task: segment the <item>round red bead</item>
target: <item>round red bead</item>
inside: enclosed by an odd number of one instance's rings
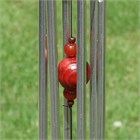
[[[76,90],[70,90],[64,89],[63,93],[64,97],[68,100],[74,100],[76,97]]]
[[[72,107],[74,103],[74,101],[72,100],[68,100],[67,103],[69,107]]]
[[[59,63],[58,68],[58,77],[60,82],[63,87],[69,89],[69,90],[76,89],[77,77],[77,66],[76,59],[75,57],[73,58],[65,58]],[[88,63],[86,63],[86,82],[88,82],[90,77],[90,67]]]
[[[75,43],[76,39],[75,37],[70,37],[68,40],[69,43]]]
[[[69,57],[76,57],[76,44],[74,43],[67,43],[64,47],[64,51],[68,58]]]
[[[64,51],[67,57],[65,58],[59,63],[58,68],[58,77],[59,81],[64,88],[64,92],[63,93],[64,97],[68,100],[68,105],[71,106],[75,103],[74,102],[73,100],[76,98],[76,94],[77,78],[77,71],[76,54],[76,42],[75,44],[76,38],[72,37],[71,36],[68,40],[68,42],[64,47]],[[88,82],[90,78],[90,67],[88,63],[86,63],[86,82]]]
[[[65,58],[59,63],[58,68],[58,77],[60,82],[63,87],[72,90],[70,89],[75,89],[76,87],[76,82],[77,76],[76,78],[77,74],[76,75],[77,70],[76,70],[77,68],[76,59],[75,57],[73,58]]]

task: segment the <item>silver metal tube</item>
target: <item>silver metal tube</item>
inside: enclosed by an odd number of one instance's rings
[[[98,92],[97,97],[97,119],[98,117],[97,122],[97,138],[101,140],[105,139],[104,138],[104,128],[105,106],[105,87],[104,85],[105,81],[104,83],[105,77],[104,79],[105,73],[105,57],[104,59],[105,55],[105,47],[104,42],[105,38],[104,31],[104,13],[105,15],[104,8],[104,0],[98,0],[98,51],[97,49],[98,54],[97,57],[98,55],[97,63],[98,61],[97,66],[98,72],[97,79],[98,77],[97,84],[98,88],[97,91]]]
[[[90,139],[93,140],[93,139],[96,140],[97,138],[97,66],[96,68],[97,62],[97,51],[98,39],[97,41],[98,33],[98,1],[96,0],[91,0],[90,3],[90,69],[91,67],[90,74]]]
[[[62,3],[62,9],[63,25],[63,46],[65,45],[68,40],[68,36],[69,38],[71,34],[71,0],[63,0]],[[64,139],[66,140],[70,138],[70,115],[69,108],[64,107]],[[67,105],[67,101],[68,100],[64,99],[64,104]]]
[[[60,127],[59,120],[59,105],[58,100],[59,102],[58,84],[58,79],[57,62],[57,51],[56,34],[56,1],[54,0],[48,0],[47,3],[47,13],[48,33],[47,32],[48,37],[47,41],[48,43],[48,47],[49,69],[50,88],[50,92],[51,108],[51,120],[52,134],[52,138],[53,140],[60,139],[60,130],[59,125]]]
[[[46,140],[47,138],[47,123],[48,125],[47,120],[47,95],[46,91],[47,81],[47,62],[45,58],[45,28],[46,28],[45,25],[45,2],[43,0],[39,0],[39,140]]]
[[[79,140],[85,139],[85,129],[86,127],[85,122],[86,118],[85,111],[85,90],[86,82],[85,78],[86,74],[86,70],[85,53],[85,0],[78,0],[77,3],[78,17],[77,30],[78,28],[77,41],[78,46],[77,49],[77,67],[78,71],[77,76],[77,108],[77,131],[78,129],[77,135],[77,139],[81,139]]]

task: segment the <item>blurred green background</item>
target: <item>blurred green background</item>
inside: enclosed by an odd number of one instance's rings
[[[30,0],[31,1],[21,0],[6,0],[4,1],[0,1],[0,48],[0,64],[1,68],[0,75],[0,139],[3,140],[31,140],[38,139],[38,65],[38,1]],[[140,65],[139,61],[140,51],[140,30],[139,21],[140,1],[125,0],[115,1],[108,0],[106,3],[106,119],[105,140],[140,140],[140,90],[139,77]],[[59,61],[62,57],[62,33],[62,29],[61,2],[57,0],[57,15],[58,43]],[[76,34],[76,5],[74,0],[73,5],[73,30],[75,36]],[[89,26],[89,12],[87,8],[87,29]],[[60,106],[61,123],[63,118],[63,108]],[[89,30],[87,32],[87,47],[89,47]],[[74,128],[76,127],[76,115],[73,123],[75,123]],[[76,131],[74,130],[74,137],[76,140]],[[61,126],[61,136],[63,134]],[[87,2],[87,7],[89,6],[89,2]],[[50,122],[49,124],[49,131],[50,129]],[[61,100],[62,102],[62,95]]]

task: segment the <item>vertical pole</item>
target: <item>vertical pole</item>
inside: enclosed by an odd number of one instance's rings
[[[78,31],[77,38],[78,45],[77,50],[77,67],[78,71],[77,76],[77,103],[78,107],[77,112],[77,131],[78,129],[77,139],[81,139],[79,140],[85,139],[85,126],[86,128],[85,121],[86,117],[85,112],[85,90],[86,82],[85,78],[86,74],[85,55],[85,0],[78,0],[77,4],[78,16],[78,22],[77,27]]]
[[[98,40],[97,42],[98,32],[98,1],[96,0],[91,0],[90,3],[90,69],[91,67],[90,74],[91,77],[90,82],[90,139],[93,140],[93,139],[96,140],[97,138],[97,66],[97,50]]]
[[[47,80],[46,82],[47,76],[47,69],[46,65],[47,63],[45,59],[45,28],[46,28],[45,25],[45,4],[44,0],[39,0],[39,140],[46,140],[47,138],[47,96],[46,92]]]
[[[47,40],[48,44],[48,48],[49,68],[49,72],[50,88],[51,112],[51,118],[52,134],[52,138],[53,140],[60,139],[59,128],[59,105],[58,100],[59,102],[58,83],[58,79],[57,62],[57,51],[56,34],[56,1],[54,0],[48,0],[47,3],[47,15],[48,31],[47,35],[48,39]]]
[[[105,38],[104,33],[104,0],[98,0],[98,48],[97,53],[98,51],[97,57],[98,55],[97,63],[98,61],[97,66],[98,71],[97,74],[98,72],[97,79],[98,77],[97,84],[97,115],[97,138],[101,140],[105,139],[104,138],[104,128],[105,106],[105,87],[104,85],[105,81],[104,83],[105,77],[104,79],[105,71],[105,57],[104,59],[105,53],[104,55],[105,51],[105,47],[104,42]]]
[[[63,46],[67,43],[69,36],[70,38],[71,32],[71,0],[63,0],[62,3],[62,9],[63,25]],[[70,138],[70,122],[69,118],[70,120],[70,115],[69,108],[65,107],[64,108],[64,139],[66,140]],[[64,98],[64,102],[65,106],[67,104],[67,100],[65,99]]]

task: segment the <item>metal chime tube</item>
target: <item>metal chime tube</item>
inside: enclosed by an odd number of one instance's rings
[[[85,50],[86,50],[85,47],[85,0],[78,0],[77,4],[78,18],[77,17],[78,21],[77,28],[78,29],[77,40],[78,47],[77,52],[77,66],[78,70],[77,79],[77,111],[77,139],[85,139],[85,126],[86,128],[85,121],[86,117],[85,110],[85,91],[86,81],[85,79],[86,73]]]
[[[60,124],[59,123],[59,105],[58,100],[59,102],[58,83],[58,79],[57,62],[57,51],[56,34],[56,1],[54,0],[48,0],[47,3],[47,11],[48,31],[47,29],[48,33],[47,32],[48,38],[47,40],[48,44],[48,52],[49,66],[49,70],[50,88],[51,106],[51,120],[52,134],[52,138],[53,140],[58,139],[60,139],[59,134],[60,129],[59,128]]]
[[[47,81],[47,66],[46,68],[47,63],[45,59],[45,33],[46,35],[45,28],[45,2],[43,0],[39,0],[39,140],[43,140],[47,139],[47,123],[48,125],[47,120],[47,95],[46,91]]]
[[[90,65],[91,69],[90,85],[90,139],[93,140],[93,139],[96,140],[97,138],[97,55],[98,39],[97,41],[98,33],[98,0],[91,0],[90,3]]]
[[[62,3],[62,9],[63,25],[63,46],[67,43],[68,39],[69,36],[70,38],[71,32],[71,0],[63,0]],[[70,115],[69,108],[65,107],[64,108],[64,139],[69,139],[70,137],[70,119],[69,121],[70,117],[69,119]],[[67,101],[68,100],[64,99],[64,104],[67,105]]]
[[[98,55],[97,63],[98,61],[97,66],[98,71],[97,76],[97,107],[97,137],[98,139],[103,140],[104,138],[104,125],[105,109],[105,87],[104,85],[105,81],[104,83],[105,77],[104,79],[105,73],[105,57],[104,59],[105,55],[105,47],[104,42],[105,38],[104,31],[104,13],[105,15],[104,8],[104,0],[98,0],[98,48],[97,53],[98,51],[97,57]]]

